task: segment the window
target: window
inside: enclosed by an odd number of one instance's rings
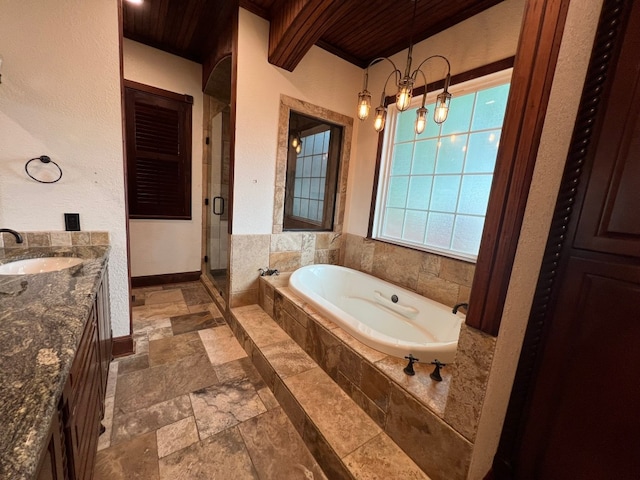
[[[373,226],[373,238],[467,260],[475,260],[478,253],[497,153],[508,93],[511,69],[467,82],[451,88],[453,96],[448,119],[439,126],[431,118],[424,132],[416,136],[414,129],[417,103],[404,113],[390,107],[382,154],[379,183]],[[427,99],[429,112],[433,112],[435,93]]]
[[[191,123],[193,97],[186,95],[182,95],[125,80],[125,108],[128,197],[129,217],[137,219],[146,218],[173,219],[191,219]]]
[[[284,230],[332,230],[333,223],[342,131],[341,127],[291,110],[289,122],[289,138],[287,162],[285,201]]]

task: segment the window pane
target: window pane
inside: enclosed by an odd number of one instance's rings
[[[432,176],[411,176],[409,184],[409,190],[407,204],[407,208],[413,209],[426,210],[428,209],[431,194]]]
[[[309,200],[307,199],[301,199],[300,202],[300,216],[303,217],[308,218],[308,212]]]
[[[471,93],[460,97],[453,96],[450,103],[450,107],[448,117],[441,127],[441,135],[448,135],[456,133],[467,132],[470,126],[471,116],[475,97],[475,93]]]
[[[304,137],[300,140],[302,140],[302,150],[301,155],[305,156],[310,155],[312,154],[313,148],[313,141],[312,137]]]
[[[309,177],[311,176],[312,158],[313,157],[304,157],[303,161],[305,162],[303,164],[302,177]]]
[[[459,203],[458,206],[458,213],[472,214],[484,216],[486,212],[492,179],[492,175],[471,175],[463,177]]]
[[[325,134],[321,133],[313,136],[314,141],[313,154],[316,155],[321,154],[323,151],[324,135]]]
[[[477,255],[479,248],[484,222],[484,217],[476,217],[460,215],[456,219],[452,247],[453,250],[473,255]]]
[[[447,176],[435,176],[433,184],[433,189],[430,207],[430,210],[442,212],[455,212],[457,203],[461,176],[453,175]]]
[[[408,190],[408,183],[409,177],[404,176],[402,177],[391,177],[389,184],[389,190],[387,200],[387,207],[392,207],[403,208],[405,207]]]
[[[320,183],[320,179],[318,178],[313,178],[312,180],[311,178],[310,189],[310,198],[312,199],[319,200],[321,197]]]
[[[322,155],[315,155],[312,157],[312,161],[311,176],[313,177],[317,177],[321,176],[322,159]]]
[[[310,200],[309,203],[309,218],[313,220],[317,220],[318,218],[318,214],[317,209],[318,211],[318,204],[317,200]]]
[[[413,140],[415,135],[414,125],[416,117],[416,108],[410,109],[403,112],[398,113],[395,141],[397,143]],[[395,106],[391,107],[395,109]]]
[[[302,181],[301,196],[305,198],[309,198],[310,192],[310,179],[306,178],[303,178]]]
[[[407,210],[405,217],[403,238],[407,240],[419,243],[423,242],[425,233],[428,212],[424,211]]]
[[[468,135],[453,135],[440,138],[436,167],[436,173],[442,174],[453,173],[461,173],[462,171],[465,157]]]
[[[430,212],[427,225],[426,243],[433,246],[446,249],[450,248],[451,239],[453,228],[454,218],[454,214],[445,214]]]
[[[404,210],[402,209],[387,208],[385,212],[383,228],[383,235],[391,237],[401,238],[402,233],[402,229],[404,214]]]
[[[472,125],[472,130],[476,130],[494,128],[501,128],[503,123],[504,114],[509,90],[509,83],[484,90],[478,92],[476,102]]]
[[[492,130],[492,131],[470,134],[467,152],[467,157],[464,169],[466,173],[493,173],[495,165],[501,130]]]
[[[412,167],[411,174],[419,175],[424,174],[431,174],[434,172],[437,149],[437,140],[428,140],[416,142]]]
[[[293,203],[293,215],[298,216],[300,216],[300,199],[298,198],[294,198]]]
[[[302,181],[300,178],[296,178],[294,182],[294,196],[296,197],[300,197],[301,195]]]
[[[410,172],[413,149],[413,143],[397,145],[394,148],[393,160],[391,167],[391,175],[406,175]]]

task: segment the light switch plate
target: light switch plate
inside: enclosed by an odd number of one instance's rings
[[[64,213],[65,223],[65,231],[80,231],[80,221],[78,213]]]

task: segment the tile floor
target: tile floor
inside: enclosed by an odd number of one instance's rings
[[[105,423],[107,430],[100,438],[94,480],[142,479],[147,480],[211,479],[314,480],[326,477],[227,325],[206,291],[199,282],[134,289],[133,326],[137,354],[112,362],[107,391]]]

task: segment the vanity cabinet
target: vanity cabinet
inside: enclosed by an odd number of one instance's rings
[[[98,438],[101,432],[101,420],[104,416],[104,404],[107,378],[111,356],[111,333],[108,291],[108,281],[106,267],[94,298],[93,304],[60,401],[58,414],[54,416],[47,443],[42,454],[37,480],[52,479],[87,480],[92,478],[97,448]]]

